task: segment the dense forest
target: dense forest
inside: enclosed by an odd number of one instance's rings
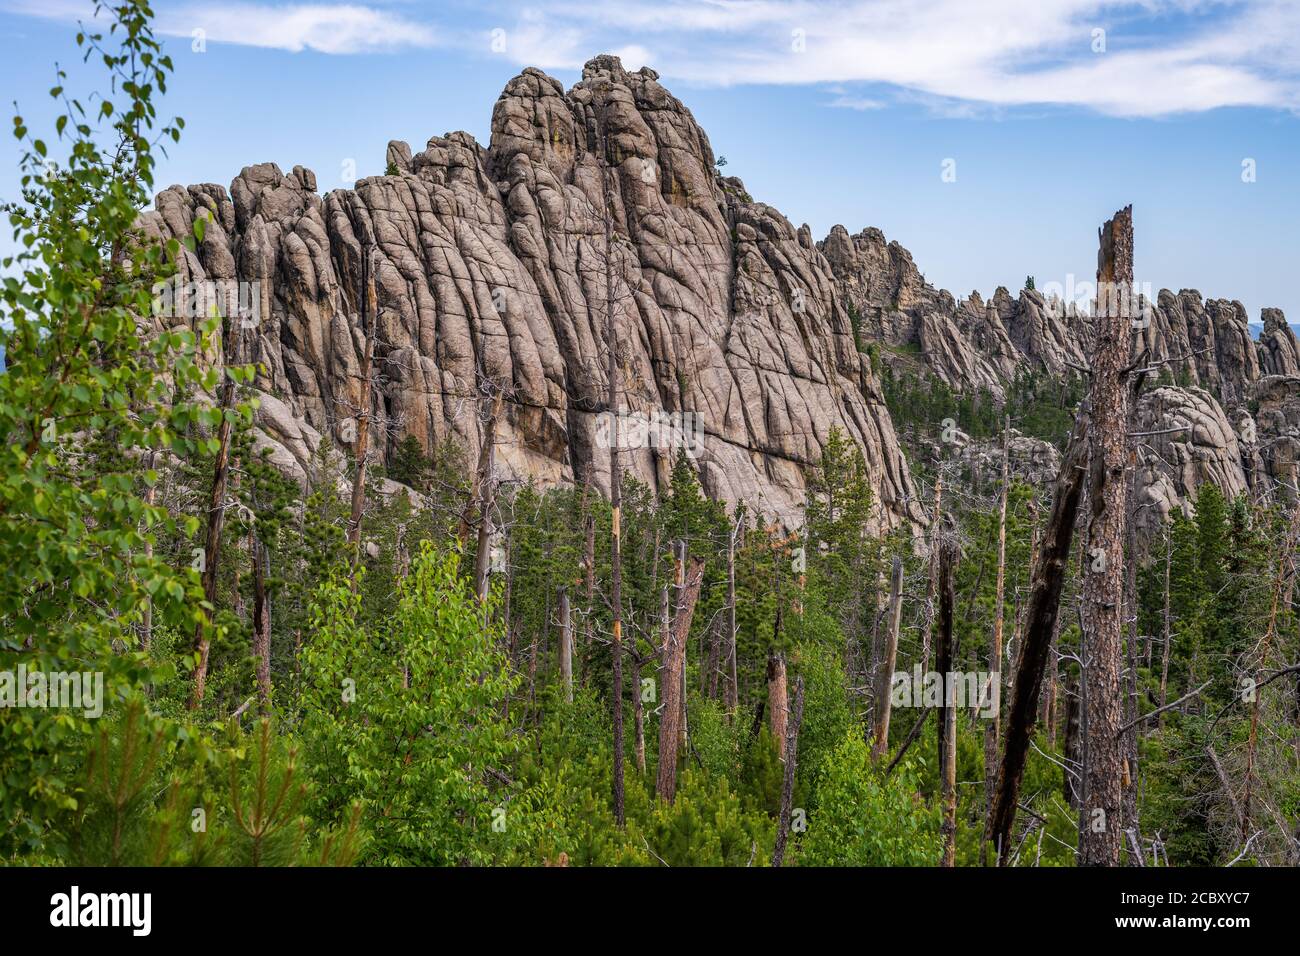
[[[884,396],[907,443],[927,524],[888,528],[857,444],[836,431],[809,476],[801,523],[793,528],[705,497],[690,453],[674,449],[670,483],[658,490],[619,472],[619,440],[610,445],[614,492],[495,480],[490,439],[479,462],[449,441],[430,454],[408,437],[386,467],[324,442],[302,488],[259,451],[252,424],[254,362],[241,353],[238,319],[215,314],[186,331],[159,331],[146,321],[155,284],[173,274],[180,246],[149,244],[132,228],[153,190],[157,152],[184,130],[157,113],[173,65],[154,36],[144,0],[120,0],[112,30],[77,37],[106,80],[100,96],[78,99],[58,81],[50,94],[63,110],[49,139],[15,116],[13,133],[24,146],[23,197],[4,208],[22,251],[3,263],[0,395],[0,667],[9,697],[0,716],[0,861],[30,865],[851,866],[1295,865],[1300,814],[1300,634],[1293,567],[1300,517],[1281,497],[1228,499],[1211,483],[1155,535],[1139,538],[1123,508],[1125,482],[1101,475],[1062,524],[1062,502],[1082,421],[1098,442],[1114,434],[1096,390],[1123,373],[1100,349],[1090,381],[1018,377],[1001,405],[988,395],[962,396],[924,376],[882,370]],[[1016,480],[1003,451],[1000,470],[973,473],[939,435],[945,420],[1005,450],[1010,426],[1066,448],[1062,483],[1051,489]],[[1109,628],[1115,637],[1113,747],[1100,746],[1084,674],[1102,651],[1083,636]],[[16,675],[103,675],[102,711],[52,705],[55,688]],[[479,417],[489,436],[500,404],[484,387]],[[1112,785],[1121,809],[1098,814],[1096,795]],[[363,281],[358,310],[364,330],[372,293]],[[1038,674],[1021,656],[1027,643],[1042,657]],[[1006,751],[1020,733],[1019,768]]]

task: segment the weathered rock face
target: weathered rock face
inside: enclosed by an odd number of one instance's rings
[[[1047,302],[1040,292],[1026,288],[1017,299],[1000,287],[986,305],[977,292],[959,302],[950,293],[927,284],[908,251],[873,228],[852,236],[838,224],[819,245],[834,270],[837,292],[856,316],[862,337],[896,347],[913,346],[920,350],[922,361],[935,376],[960,392],[986,388],[998,401],[1005,397],[1005,388],[1021,367],[1035,368],[1056,376],[1086,364],[1087,325],[1070,306]]]
[[[908,471],[867,359],[859,354],[831,264],[805,228],[796,230],[777,210],[751,201],[738,180],[719,177],[705,132],[648,68],[629,74],[613,56],[590,60],[573,90],[533,68],[510,81],[495,107],[488,148],[461,132],[433,138],[418,155],[402,142],[388,146],[390,173],[320,197],[312,173],[297,167],[288,176],[272,164],[247,167],[227,191],[216,185],[169,188],[144,218],[145,228],[164,238],[187,236],[197,215],[211,219],[202,242],[182,263],[182,280],[233,279],[257,283],[261,314],[250,357],[265,364],[257,423],[300,470],[324,434],[347,446],[363,400],[384,427],[376,428],[372,452],[383,461],[406,434],[427,448],[456,440],[474,461],[480,444],[479,387],[485,377],[508,393],[496,456],[504,473],[550,483],[581,481],[590,471],[599,486],[608,487],[608,458],[597,427],[606,400],[606,208],[611,222],[610,271],[624,409],[643,414],[695,414],[704,434],[696,461],[706,493],[793,521],[803,496],[804,468],[816,461],[833,426],[858,441],[872,470],[885,524],[921,519]],[[365,396],[359,368],[364,342],[357,315],[362,255],[372,255],[378,303],[374,388]],[[651,443],[625,454],[629,470],[654,486],[665,479],[676,450]]]
[[[1266,308],[1262,310],[1263,331],[1258,343],[1260,370],[1263,375],[1300,376],[1300,346],[1292,329],[1286,322],[1282,310]]]
[[[1143,394],[1136,407],[1133,422],[1139,461],[1137,519],[1139,531],[1152,532],[1164,525],[1173,509],[1178,508],[1188,511],[1200,485],[1209,482],[1218,485],[1228,497],[1233,497],[1248,490],[1248,476],[1243,463],[1243,448],[1236,429],[1213,396],[1201,388],[1162,387]]]
[[[1198,291],[1185,289],[1175,293],[1163,289],[1151,305],[1148,325],[1137,328],[1138,346],[1148,350],[1152,378],[1163,386],[1145,395],[1138,410],[1138,430],[1169,433],[1145,437],[1142,448],[1140,523],[1144,529],[1155,528],[1174,506],[1189,509],[1202,482],[1214,481],[1230,496],[1248,488],[1253,495],[1294,494],[1300,455],[1300,344],[1279,309],[1263,309],[1264,331],[1258,343],[1251,338],[1246,311],[1239,301],[1204,299]],[[1022,367],[1061,377],[1087,366],[1092,344],[1091,320],[1072,306],[1028,288],[1015,297],[1000,287],[986,305],[975,292],[962,302],[926,283],[908,251],[873,228],[853,236],[837,225],[820,245],[835,274],[837,292],[853,312],[862,337],[903,351],[901,356],[883,355],[887,362],[916,363],[958,392],[986,389],[1000,401]],[[977,468],[988,465],[980,451],[968,449]]]
[[[1260,475],[1261,494],[1272,491],[1282,496],[1284,500],[1294,500],[1300,478],[1300,376],[1269,375],[1257,382],[1253,393],[1258,406],[1255,418],[1255,441],[1256,474]]]

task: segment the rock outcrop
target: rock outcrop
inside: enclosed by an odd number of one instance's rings
[[[1229,495],[1248,490],[1258,496],[1294,493],[1300,449],[1300,343],[1279,309],[1264,309],[1262,338],[1254,342],[1242,303],[1224,299],[1204,299],[1199,291],[1187,289],[1175,293],[1162,289],[1135,326],[1139,346],[1146,349],[1155,389],[1144,396],[1137,413],[1138,431],[1155,432],[1141,443],[1140,520],[1144,528],[1156,527],[1174,506],[1189,510],[1201,482],[1214,481]],[[883,361],[896,367],[919,368],[962,394],[982,389],[1003,400],[1021,368],[1057,377],[1073,374],[1088,364],[1092,334],[1090,317],[1056,295],[1026,288],[1015,297],[1000,287],[985,305],[977,292],[962,301],[928,283],[905,248],[871,228],[853,236],[837,225],[820,245],[835,274],[838,293],[846,303],[863,339],[880,343]]]
[[[1132,420],[1139,463],[1136,521],[1140,532],[1151,533],[1162,527],[1175,507],[1188,512],[1200,485],[1207,482],[1217,484],[1229,498],[1248,491],[1248,477],[1243,464],[1243,449],[1236,430],[1215,398],[1202,388],[1161,387],[1141,395]]]
[[[719,176],[705,132],[648,68],[628,73],[614,56],[591,59],[573,89],[532,68],[510,81],[496,105],[486,148],[461,131],[431,139],[419,154],[397,141],[387,147],[388,174],[319,196],[312,172],[266,164],[245,168],[227,190],[212,184],[165,189],[144,219],[145,229],[162,238],[185,238],[199,216],[209,221],[201,243],[182,262],[182,281],[234,280],[253,283],[260,312],[250,356],[266,366],[255,384],[264,397],[256,422],[292,471],[304,469],[322,434],[348,446],[352,420],[366,403],[378,422],[371,452],[384,461],[407,434],[427,448],[455,440],[474,461],[481,439],[480,388],[486,380],[507,392],[496,457],[504,474],[549,484],[581,481],[590,472],[599,487],[608,485],[608,455],[600,446],[599,416],[607,410],[606,266],[608,253],[623,391],[620,408],[644,416],[693,415],[703,434],[695,461],[706,493],[794,522],[803,496],[805,468],[816,461],[833,427],[859,443],[872,470],[885,524],[924,521],[870,362],[858,351],[834,270],[805,227],[797,229],[773,208],[751,200],[739,180]],[[374,387],[363,395],[358,301],[362,256],[372,256],[378,302]],[[664,481],[677,451],[652,439],[625,455],[629,470],[654,486]]]

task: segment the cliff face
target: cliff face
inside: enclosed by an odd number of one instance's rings
[[[706,134],[649,69],[627,72],[614,56],[591,59],[572,90],[533,68],[510,81],[495,106],[487,147],[462,131],[431,139],[418,154],[402,141],[387,146],[388,173],[320,196],[310,170],[263,164],[244,168],[229,190],[214,184],[167,188],[143,217],[142,228],[162,239],[187,237],[199,216],[208,221],[203,240],[182,262],[178,282],[250,283],[257,307],[248,360],[263,362],[256,424],[281,468],[302,478],[323,436],[350,448],[363,400],[372,411],[371,456],[384,463],[406,435],[428,450],[452,441],[474,462],[482,439],[481,386],[486,379],[507,394],[496,437],[499,477],[609,486],[601,417],[607,411],[606,204],[622,409],[641,422],[688,415],[691,449],[706,493],[797,525],[807,466],[817,461],[833,426],[847,432],[865,452],[886,526],[925,520],[870,362],[854,343],[880,342],[885,361],[899,360],[896,349],[959,392],[985,388],[1000,400],[1022,368],[1062,377],[1088,365],[1091,320],[1031,289],[958,299],[926,282],[907,250],[872,228],[853,236],[838,225],[820,243],[717,171]],[[1252,342],[1241,304],[1161,290],[1142,338],[1163,385],[1139,407],[1145,515],[1187,506],[1202,480],[1261,493],[1295,480],[1300,443],[1300,345],[1279,311],[1265,309],[1262,341]],[[379,306],[372,387],[363,399],[358,295],[362,255],[371,256]],[[623,457],[629,471],[655,487],[664,481],[678,449],[666,434],[645,437]]]
[[[346,446],[362,399],[360,364],[363,347],[356,306],[363,250],[372,250],[379,308],[371,409],[386,425],[374,439],[372,454],[384,461],[406,434],[428,448],[453,439],[475,460],[481,438],[476,386],[484,376],[508,393],[496,456],[504,477],[531,477],[545,483],[582,481],[590,470],[598,487],[608,485],[608,456],[596,428],[607,398],[605,190],[612,219],[613,297],[625,410],[639,414],[692,413],[704,435],[695,459],[706,493],[791,520],[803,496],[804,468],[816,461],[833,426],[857,440],[872,470],[885,525],[918,518],[911,481],[869,363],[857,350],[832,268],[805,228],[797,230],[773,208],[750,200],[740,181],[719,176],[705,132],[648,68],[629,74],[613,56],[590,60],[574,89],[530,68],[510,82],[496,104],[487,148],[463,132],[432,138],[420,153],[397,141],[388,148],[389,173],[319,197],[312,172],[298,167],[286,175],[273,164],[247,167],[227,190],[215,185],[168,188],[144,219],[144,228],[163,238],[188,236],[196,215],[211,218],[202,242],[184,261],[180,279],[258,282],[260,309],[253,356],[268,368],[256,383],[264,402],[256,420],[287,470],[301,474],[322,434]],[[653,485],[664,481],[676,451],[651,442],[624,455],[630,471]],[[601,128],[607,137],[607,163],[602,163]]]
[[[1161,386],[1143,394],[1135,413],[1140,482],[1139,524],[1155,529],[1174,507],[1188,508],[1202,482],[1216,482],[1229,496],[1244,491],[1260,496],[1294,493],[1300,449],[1300,343],[1279,309],[1262,310],[1263,334],[1257,343],[1251,338],[1246,311],[1238,301],[1204,299],[1198,291],[1160,291],[1152,305],[1149,324],[1139,332],[1138,346],[1148,349],[1150,380]],[[1089,316],[1047,300],[1040,291],[1025,288],[1015,298],[1001,287],[986,304],[976,293],[961,301],[926,282],[907,250],[872,228],[853,236],[837,225],[819,245],[834,269],[838,291],[866,336],[905,351],[927,371],[959,392],[986,388],[1000,400],[1021,368],[1059,376],[1087,366],[1092,345]]]

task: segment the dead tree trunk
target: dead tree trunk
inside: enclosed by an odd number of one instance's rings
[[[1052,512],[1040,538],[1019,647],[1016,652],[1016,672],[1011,687],[1011,702],[1003,738],[1002,755],[993,802],[986,829],[986,838],[992,840],[999,853],[999,864],[1005,863],[1011,851],[1010,839],[1025,763],[1036,720],[1042,680],[1058,616],[1061,592],[1065,579],[1085,470],[1089,414],[1086,402],[1080,410],[1054,486]]]
[[[1068,768],[1063,776],[1063,797],[1072,809],[1078,810],[1081,805],[1080,798],[1080,789],[1076,782],[1078,769],[1082,768],[1082,693],[1080,683],[1076,678],[1066,685],[1066,699],[1063,754]]]
[[[662,683],[664,689],[659,744],[659,762],[656,786],[656,795],[671,804],[675,797],[681,728],[684,705],[682,700],[683,682],[682,677],[686,644],[704,573],[704,562],[698,558],[693,561],[678,591],[676,609],[664,653],[665,671]]]
[[[706,660],[706,668],[701,680],[701,694],[713,701],[717,696],[720,648],[719,625],[716,619],[708,629],[708,650]]]
[[[936,667],[942,679],[943,697],[938,728],[938,751],[942,817],[941,828],[942,846],[941,867],[955,867],[956,807],[956,714],[955,687],[957,679],[953,673],[957,649],[954,644],[953,623],[954,590],[953,582],[957,553],[956,542],[945,534],[941,542],[936,537],[936,544],[939,548],[938,577],[938,594],[939,600],[936,651]]]
[[[570,603],[566,588],[561,586],[558,593],[560,624],[560,673],[566,701],[573,703],[573,680],[572,665],[573,647]]]
[[[989,659],[991,699],[985,703],[994,709],[985,729],[985,815],[991,809],[997,769],[997,753],[1000,725],[1002,650],[1003,641],[1006,540],[1006,528],[1009,486],[1009,417],[1004,425],[1000,499],[994,620]],[[982,840],[980,855],[981,865],[986,865],[988,842]]]
[[[937,536],[941,517],[942,495],[942,467],[936,475],[934,494],[934,512],[932,520],[931,548],[922,637],[922,670],[928,672],[930,668],[931,647],[935,612],[935,599],[938,576],[938,549]]]
[[[779,756],[784,760],[784,744],[787,727],[788,711],[786,663],[782,653],[776,652],[768,657],[767,671],[769,730],[771,736],[777,747]]]
[[[804,702],[804,686],[802,676],[796,678],[795,693],[791,717],[783,743],[785,762],[780,816],[772,860],[772,867],[782,867],[791,821],[794,783],[797,764],[797,754],[798,738],[802,718]],[[787,705],[782,701],[783,710]]]
[[[475,593],[481,603],[486,604],[488,595],[493,527],[493,512],[495,505],[495,487],[493,476],[495,462],[496,424],[503,404],[503,393],[498,391],[493,401],[484,430],[484,448],[480,458],[481,471],[478,476],[479,494],[479,509],[474,578]]]
[[[1090,518],[1087,545],[1088,570],[1082,585],[1087,764],[1083,784],[1083,806],[1080,812],[1080,865],[1117,866],[1121,844],[1123,757],[1119,731],[1122,725],[1120,684],[1126,527],[1125,486],[1129,393],[1126,382],[1132,334],[1133,237],[1131,207],[1124,207],[1101,230],[1097,278],[1096,345],[1091,367],[1089,485]]]
[[[873,758],[878,761],[887,753],[892,699],[892,676],[896,666],[901,617],[903,574],[903,563],[896,555],[893,559],[887,616],[888,624],[884,650],[875,683],[875,705],[876,717],[874,731]]]
[[[1124,724],[1127,728],[1122,739],[1124,765],[1122,799],[1123,825],[1134,846],[1140,846],[1140,828],[1138,798],[1139,782],[1137,666],[1138,654],[1137,538],[1136,533],[1137,487],[1138,475],[1136,453],[1130,438],[1128,454],[1130,473],[1126,488],[1126,561],[1124,587],[1127,628],[1125,640],[1125,697]],[[1127,863],[1132,866],[1144,865],[1140,852],[1129,852]]]
[[[1045,710],[1045,718],[1048,734],[1049,749],[1055,749],[1057,740],[1059,690],[1059,642],[1060,620],[1059,614],[1055,622],[1048,652],[1049,669],[1047,673],[1048,687]]]

